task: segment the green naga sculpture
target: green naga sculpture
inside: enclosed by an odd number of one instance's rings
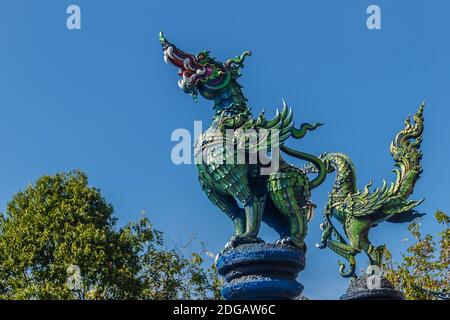
[[[320,124],[303,124],[298,128],[294,127],[292,112],[283,100],[283,110],[270,120],[266,119],[263,112],[254,120],[241,87],[236,80],[240,77],[240,69],[244,67],[244,59],[252,54],[247,50],[239,56],[229,59],[224,64],[211,57],[209,51],[202,51],[195,55],[184,52],[171,43],[160,33],[160,42],[163,48],[164,60],[178,67],[180,79],[178,85],[183,91],[196,99],[199,94],[208,100],[212,100],[214,113],[211,125],[197,140],[195,149],[196,159],[200,156],[200,161],[196,162],[200,184],[210,201],[221,210],[234,222],[235,234],[226,245],[233,247],[245,243],[263,242],[258,236],[261,221],[265,222],[280,234],[280,243],[291,245],[302,250],[306,250],[304,239],[307,232],[307,222],[314,206],[310,201],[311,191],[323,182],[327,173],[323,162],[315,156],[288,148],[284,143],[290,137],[297,139],[303,138],[308,131],[316,129]],[[310,181],[300,168],[288,163],[280,156],[276,159],[278,169],[262,175],[262,169],[266,168],[268,162],[273,162],[275,151],[269,155],[247,163],[239,162],[239,151],[244,150],[247,158],[266,149],[269,145],[274,150],[278,149],[288,155],[310,162],[319,174]],[[233,132],[230,140],[222,138],[231,130]],[[213,161],[223,157],[228,161]],[[248,142],[256,137],[256,143]],[[232,148],[225,141],[230,142]]]
[[[323,154],[320,157],[325,164],[329,173],[335,172],[336,176],[334,184],[324,211],[324,222],[321,226],[323,232],[321,242],[317,247],[322,248],[328,247],[349,261],[348,271],[344,263],[339,262],[341,275],[345,277],[355,277],[355,270],[356,266],[355,255],[363,251],[368,255],[371,265],[375,265],[381,268],[385,245],[374,247],[369,240],[368,236],[370,229],[384,221],[393,222],[408,222],[422,215],[412,210],[424,200],[416,201],[408,200],[422,171],[420,163],[422,155],[420,148],[423,129],[423,103],[414,117],[414,125],[410,120],[410,116],[406,119],[404,129],[400,131],[390,145],[390,151],[397,167],[394,171],[396,175],[396,181],[388,187],[385,180],[382,187],[370,192],[371,183],[365,186],[364,190],[357,190],[355,166],[347,155],[340,153]],[[349,243],[345,239],[332,224],[331,216],[342,224]],[[313,172],[318,171],[312,166],[308,165],[303,168],[305,172]]]

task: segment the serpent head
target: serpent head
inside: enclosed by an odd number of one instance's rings
[[[181,78],[178,82],[179,87],[186,93],[191,95],[195,100],[199,92],[205,99],[213,100],[220,91],[240,76],[240,70],[246,57],[251,55],[250,51],[245,51],[239,56],[229,59],[223,63],[216,60],[211,56],[209,51],[201,51],[194,55],[183,51],[167,40],[164,36],[161,31],[158,37],[163,48],[164,61],[173,65],[179,68],[178,74]]]

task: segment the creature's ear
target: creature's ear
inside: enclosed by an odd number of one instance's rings
[[[244,67],[244,65],[243,63],[245,59],[247,56],[251,56],[251,51],[245,51],[239,56],[237,56],[233,58],[228,59],[224,64],[226,68],[239,70],[239,69]]]

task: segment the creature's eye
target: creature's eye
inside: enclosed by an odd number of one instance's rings
[[[205,56],[203,54],[199,54],[198,59],[201,61],[205,59]]]

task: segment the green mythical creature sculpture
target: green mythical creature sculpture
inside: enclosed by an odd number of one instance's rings
[[[226,245],[233,247],[243,243],[262,242],[258,237],[261,221],[265,222],[280,234],[280,243],[291,245],[306,251],[304,240],[307,230],[307,222],[314,206],[310,201],[310,191],[320,185],[326,177],[326,169],[322,161],[315,156],[288,148],[284,143],[289,137],[300,139],[310,130],[316,129],[320,124],[304,124],[295,129],[293,122],[293,115],[283,100],[283,109],[271,120],[266,119],[263,111],[256,119],[252,119],[252,115],[237,79],[246,57],[252,54],[247,50],[242,55],[229,59],[224,63],[215,60],[208,51],[202,51],[195,55],[184,52],[171,43],[160,33],[160,42],[163,48],[165,62],[170,63],[179,68],[179,87],[196,99],[199,93],[205,98],[214,102],[213,109],[214,113],[211,125],[197,140],[195,150],[196,160],[199,155],[201,160],[196,162],[200,184],[210,201],[228,215],[235,225],[235,234]],[[286,154],[312,163],[318,174],[312,181],[297,167],[286,162],[281,156],[277,157],[278,170],[273,170],[268,174],[261,174],[269,161],[273,164],[277,148]],[[244,150],[246,158],[271,146],[273,152],[265,158],[259,158],[255,161],[239,162],[239,151]],[[230,131],[234,132],[230,141],[224,138]],[[256,143],[249,141],[256,138]],[[219,159],[227,161],[213,161]]]
[[[324,223],[320,226],[323,230],[321,241],[317,246],[321,248],[328,247],[348,260],[349,264],[348,271],[344,263],[339,262],[341,275],[345,277],[356,277],[355,272],[356,265],[355,255],[363,251],[368,255],[371,265],[375,265],[381,268],[385,245],[374,247],[369,240],[368,235],[371,228],[384,221],[397,223],[410,221],[422,215],[412,210],[424,200],[416,201],[408,200],[422,171],[420,163],[422,155],[420,148],[423,130],[423,103],[414,117],[414,125],[410,120],[410,116],[406,119],[404,129],[400,131],[390,145],[390,152],[395,162],[396,181],[388,187],[385,180],[382,187],[370,192],[371,183],[367,184],[363,190],[357,190],[355,166],[347,155],[340,153],[323,154],[320,157],[325,164],[329,173],[335,172],[336,176],[334,184],[324,211]],[[331,216],[342,224],[349,243],[345,239],[332,224]],[[315,167],[308,165],[302,169],[306,172],[317,172]]]

